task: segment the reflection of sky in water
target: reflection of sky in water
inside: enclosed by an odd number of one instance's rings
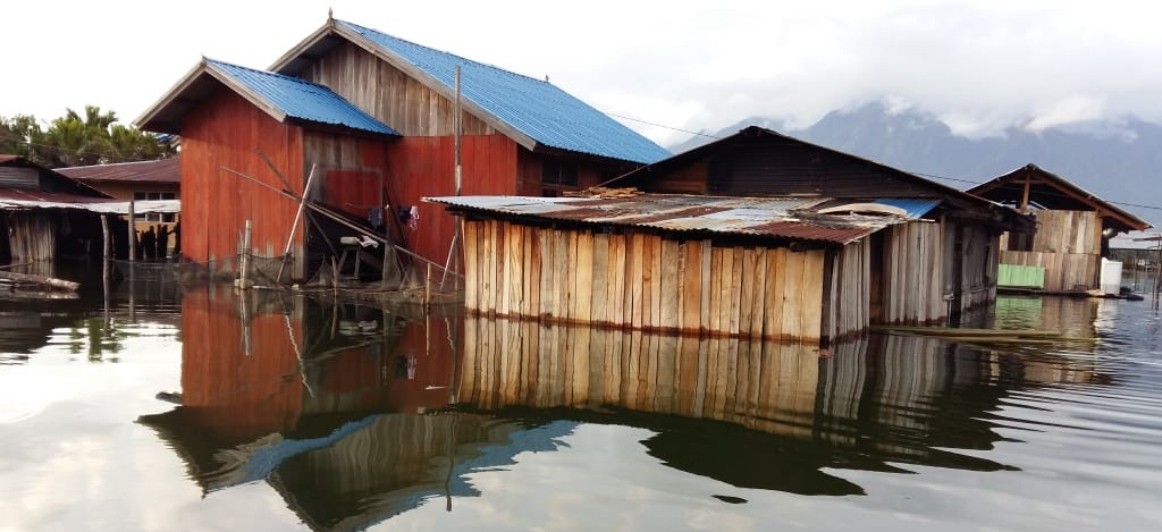
[[[971,349],[951,352],[928,348],[873,355],[866,360],[837,353],[819,365],[817,396],[802,416],[767,420],[762,409],[722,410],[723,421],[631,412],[598,403],[583,409],[501,409],[503,439],[463,447],[455,469],[452,512],[446,512],[440,475],[448,462],[436,455],[421,465],[424,489],[407,508],[385,521],[364,515],[373,529],[577,529],[651,529],[761,530],[775,528],[894,530],[900,529],[1143,530],[1162,526],[1162,451],[1162,350],[1159,315],[1145,302],[1066,300],[1072,302],[1008,307],[1007,320],[1024,328],[1059,323],[1080,335],[1088,329],[1104,339],[1097,347]],[[182,390],[182,347],[174,325],[120,326],[117,351],[92,360],[86,334],[55,325],[45,342],[17,361],[0,367],[0,529],[286,530],[301,527],[302,516],[288,507],[326,472],[332,452],[360,448],[371,425],[353,425],[344,417],[288,439],[312,444],[264,465],[274,482],[246,482],[206,493],[191,475],[181,449],[138,420],[140,416],[172,412],[174,405],[156,399],[157,392]],[[330,354],[306,374],[324,383],[350,355]],[[390,348],[411,352],[422,370],[425,359],[422,334]],[[788,488],[818,483],[841,487],[825,498]],[[307,402],[314,409],[328,404],[327,386],[319,385]],[[255,343],[253,357],[276,356]],[[398,379],[386,357],[384,379]],[[298,387],[298,374],[277,381]],[[374,499],[355,500],[355,506],[374,507]],[[392,441],[365,440],[392,450]],[[334,405],[353,398],[337,394]],[[746,474],[725,474],[726,466]]]

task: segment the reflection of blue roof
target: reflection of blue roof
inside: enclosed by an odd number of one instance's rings
[[[922,217],[935,208],[940,203],[940,199],[914,199],[888,198],[874,200],[875,203],[896,207],[905,210],[908,218],[918,218]]]
[[[669,152],[641,135],[548,82],[532,78],[416,44],[347,22],[336,22],[364,37],[387,52],[412,64],[447,87],[454,87],[454,68],[460,65],[462,96],[526,136],[548,147],[641,163],[650,163],[669,157]]]
[[[326,87],[279,74],[251,69],[219,61],[206,59],[206,66],[232,79],[256,96],[292,118],[319,123],[346,127],[378,134],[399,135],[396,131],[362,111]]]

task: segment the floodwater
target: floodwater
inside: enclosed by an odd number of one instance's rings
[[[1162,530],[1162,316],[1145,302],[1004,297],[986,321],[1000,328],[1051,328],[1090,340],[983,348],[909,336],[875,336],[826,351],[771,343],[692,339],[437,316],[426,318],[364,306],[266,293],[240,298],[228,290],[200,287],[184,290],[144,282],[131,293],[123,286],[111,297],[42,303],[0,303],[0,530],[353,530],[368,529],[473,530],[772,530]]]

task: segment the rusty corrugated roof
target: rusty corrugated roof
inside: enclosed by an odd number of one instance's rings
[[[75,167],[59,168],[54,171],[84,182],[120,182],[180,184],[180,158],[162,159],[164,160],[129,162]]]
[[[756,236],[780,239],[846,244],[860,239],[891,225],[919,218],[901,210],[901,215],[895,216],[853,214],[820,214],[812,210],[817,206],[836,201],[829,197],[805,196],[751,198],[662,194],[642,194],[633,196],[596,198],[576,197],[553,198],[502,196],[438,197],[424,199],[458,209],[536,219],[578,222],[595,225],[611,225],[627,227],[642,227],[677,232],[702,232]]]

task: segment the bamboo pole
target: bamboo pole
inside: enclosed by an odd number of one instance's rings
[[[317,169],[317,164],[311,166],[312,167],[304,186],[303,192],[300,198],[299,205],[294,219],[288,235],[282,259],[278,273],[276,277],[276,284],[280,283],[293,242],[295,234],[297,230],[305,209],[307,200],[310,194],[312,186]]]

